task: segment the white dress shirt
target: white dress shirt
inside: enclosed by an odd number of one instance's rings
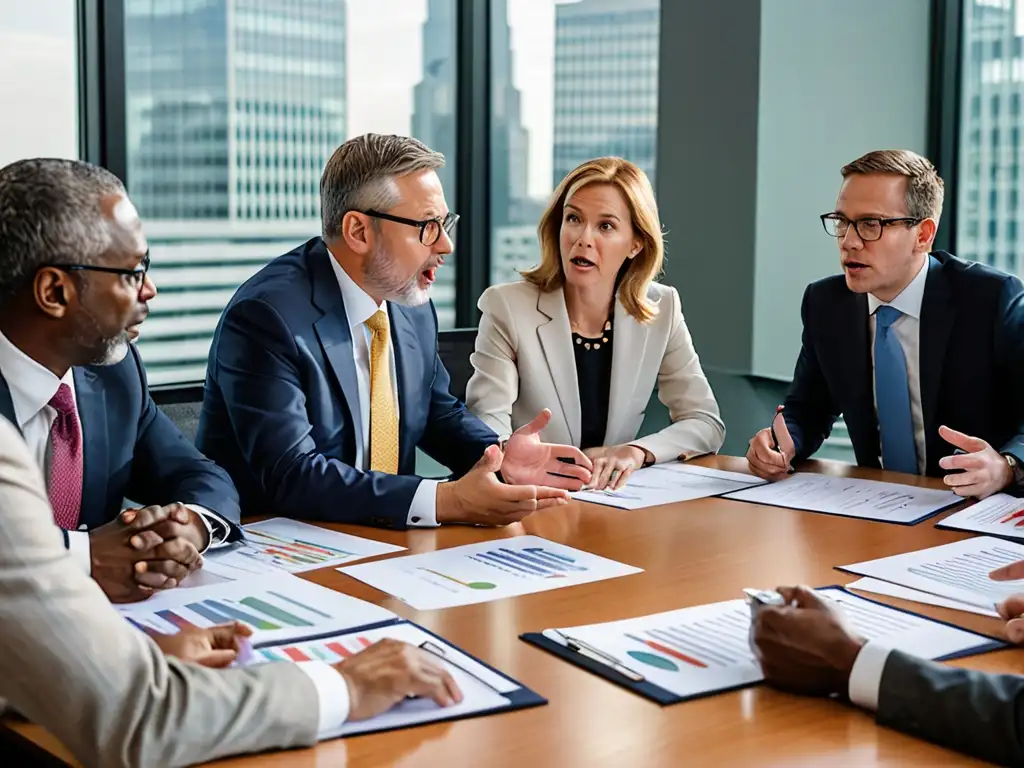
[[[387,312],[387,303],[377,304],[363,289],[358,286],[331,255],[330,262],[338,281],[342,295],[352,338],[360,412],[361,434],[356,443],[355,468],[368,472],[370,461],[370,345],[372,341],[372,332],[365,322],[380,310]],[[436,489],[439,481],[423,479],[416,490],[407,515],[407,524],[411,527],[436,527]],[[398,378],[396,372],[393,337],[388,345],[388,355],[396,414],[399,418]]]
[[[49,478],[49,466],[51,453],[50,432],[58,412],[48,404],[62,384],[67,384],[77,405],[77,398],[72,368],[60,380],[49,370],[23,352],[0,332],[0,372],[9,387],[16,420],[31,454],[45,477]],[[90,544],[89,535],[83,524],[78,531],[67,531],[70,552],[86,573],[91,573]],[[210,511],[197,505],[189,504],[189,508],[195,511],[206,527],[208,546],[221,543],[227,536],[228,526]],[[216,539],[210,517],[215,522],[218,532]]]
[[[905,289],[890,302],[884,302],[868,293],[870,342],[872,362],[872,376],[877,418],[877,394],[874,383],[874,349],[876,321],[875,312],[881,306],[891,306],[903,314],[891,326],[904,353],[906,363],[918,474],[925,474],[927,463],[920,380],[920,317],[930,260],[927,256],[920,271]]]

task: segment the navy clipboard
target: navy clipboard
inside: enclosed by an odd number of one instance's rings
[[[520,634],[521,640],[556,655],[560,658],[657,703],[663,706],[689,701],[760,685],[762,681],[758,681],[708,690],[686,695],[679,695],[647,681],[633,682],[604,664],[597,662],[545,637],[540,632]],[[839,590],[858,599],[937,624],[958,629],[976,635],[986,641],[962,651],[933,659],[937,661],[946,661],[980,654],[1008,647],[1008,643],[993,637],[962,628],[954,624],[895,607],[848,590],[840,584],[816,588]]]
[[[278,648],[331,638],[342,637],[383,628],[407,625],[435,639],[441,647],[447,647],[455,650],[495,675],[516,686],[516,689],[505,693],[494,691],[506,700],[507,704],[487,709],[446,716],[444,708],[438,710],[438,717],[422,722],[386,726],[362,730],[357,733],[345,734],[338,734],[337,738],[351,738],[370,734],[485,716],[548,704],[546,699],[509,676],[433,632],[411,621],[396,618],[358,627],[307,636],[286,642],[277,641],[254,644],[254,650]]]

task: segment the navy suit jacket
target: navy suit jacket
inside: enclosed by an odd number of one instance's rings
[[[944,476],[938,461],[956,450],[937,435],[941,424],[985,440],[1000,452],[1011,452],[1024,461],[1024,286],[1019,279],[983,265],[964,261],[942,251],[931,254],[939,262],[931,266],[927,275],[920,319],[919,371],[926,450],[926,475]],[[807,458],[821,446],[839,415],[844,415],[859,466],[880,468],[880,442],[874,398],[867,295],[850,292],[841,274],[813,283],[806,290],[802,304],[803,340],[792,383],[786,399],[784,417],[796,446],[796,460]]]
[[[129,344],[129,354],[117,365],[77,367],[73,369],[76,398],[83,436],[84,452],[83,494],[79,522],[90,530],[114,520],[119,514],[125,499],[144,505],[162,505],[178,502],[202,506],[232,522],[238,522],[240,513],[238,495],[227,473],[201,454],[151,399],[142,363],[134,346]],[[9,388],[5,379],[0,375],[0,415],[17,425]]]
[[[421,478],[414,475],[416,446],[461,477],[479,460],[487,446],[498,442],[498,437],[449,393],[449,374],[437,356],[437,319],[432,303],[410,308],[389,303],[400,413],[399,469],[397,476],[353,468],[361,432],[356,370],[351,333],[340,289],[324,242],[318,237],[269,263],[239,289],[223,313],[212,343],[197,441],[203,451],[231,473],[248,514],[269,513],[304,519],[406,528],[408,511]]]

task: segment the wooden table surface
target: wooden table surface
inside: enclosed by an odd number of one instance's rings
[[[645,569],[640,574],[527,596],[438,611],[420,611],[329,568],[307,574],[311,580],[383,606],[434,631],[548,698],[549,705],[532,709],[322,743],[317,748],[220,761],[217,766],[316,768],[327,766],[526,766],[533,768],[579,766],[754,764],[768,766],[979,764],[957,754],[877,726],[871,715],[840,703],[788,695],[761,686],[664,708],[517,639],[521,632],[615,620],[740,597],[742,588],[798,583],[821,586],[854,580],[832,567],[964,539],[965,535],[935,529],[936,517],[912,527],[871,522],[716,499],[702,500],[632,511],[576,503],[533,515],[522,523],[499,530],[463,527],[400,532],[336,525],[337,530],[408,546],[409,554],[530,533]],[[895,600],[888,602],[992,635],[1003,635],[1000,620]],[[954,662],[971,668],[1024,674],[1024,652],[1005,650]],[[36,725],[6,721],[3,725],[74,765],[66,750]],[[808,462],[804,470],[901,481],[908,478],[829,462]],[[736,471],[746,471],[743,459],[709,456],[696,463]],[[941,481],[917,478],[916,484],[941,488]]]

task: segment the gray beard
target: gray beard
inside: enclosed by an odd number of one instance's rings
[[[385,300],[404,306],[414,307],[422,305],[429,301],[429,291],[419,287],[420,272],[417,272],[408,279],[403,279],[397,271],[394,261],[382,246],[377,245],[365,268],[365,281],[373,294],[383,296]]]

